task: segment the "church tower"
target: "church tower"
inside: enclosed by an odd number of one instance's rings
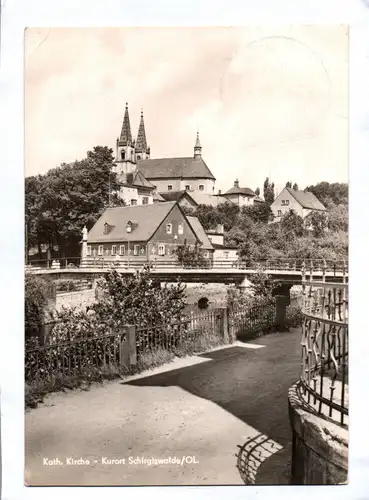
[[[143,111],[141,109],[141,115],[139,127],[137,137],[135,148],[136,157],[136,161],[144,160],[146,159],[150,159],[150,149],[147,145],[147,144],[144,121],[143,115]]]
[[[129,114],[128,109],[128,103],[126,103],[126,107],[121,131],[120,136],[116,142],[116,173],[121,174],[121,173],[128,174],[132,173],[136,167],[135,152],[135,143],[132,139]]]

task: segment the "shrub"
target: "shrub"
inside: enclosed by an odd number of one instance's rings
[[[293,328],[298,327],[302,325],[303,317],[301,307],[297,306],[291,306],[291,305],[287,307],[286,312],[286,325]]]
[[[42,278],[28,273],[25,278],[25,336],[28,338],[36,334],[40,331],[44,318],[44,312],[47,301],[47,291],[48,285],[46,281]]]

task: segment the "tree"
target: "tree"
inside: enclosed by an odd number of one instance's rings
[[[85,225],[90,229],[109,204],[109,197],[112,204],[123,204],[116,194],[119,190],[116,175],[112,170],[114,163],[113,150],[107,147],[97,146],[92,151],[88,151],[85,159],[68,164],[64,163],[59,167],[49,170],[45,175],[26,179],[26,219],[29,225],[29,237],[31,244],[46,244],[53,250],[57,245],[60,257],[67,256],[78,256],[80,252],[81,231]]]
[[[288,181],[285,186],[285,187],[290,188],[292,187],[292,183],[289,181]]]
[[[331,201],[334,205],[340,204],[348,204],[348,183],[336,183],[320,182],[320,183],[306,187],[305,190],[311,192],[327,207]]]
[[[227,202],[222,204],[217,207],[213,207],[208,205],[199,205],[196,209],[193,215],[197,217],[203,226],[205,230],[213,229],[219,224],[223,224],[225,231],[228,231],[236,224],[238,215],[240,211],[238,206],[229,202]]]
[[[243,207],[241,210],[241,214],[249,217],[255,222],[260,222],[267,223],[272,220],[273,220],[274,216],[269,204],[265,202],[261,202],[247,207]]]
[[[256,196],[260,196],[260,189],[258,186],[255,191]]]
[[[299,216],[294,210],[290,210],[282,216],[280,223],[282,229],[284,233],[287,237],[294,236],[298,237],[303,236],[304,232],[304,222],[301,216]]]
[[[274,183],[270,183],[269,178],[266,178],[266,179],[264,183],[264,199],[267,204],[270,205],[274,202],[275,197],[274,188]]]
[[[333,205],[328,211],[328,228],[335,232],[341,231],[348,232],[348,206],[344,204],[339,204],[337,205]]]
[[[293,184],[293,188],[292,189],[296,191],[298,190],[298,185],[296,182]]]
[[[314,237],[319,238],[323,236],[328,225],[328,217],[326,213],[319,211],[312,211],[305,219],[305,224],[307,228],[311,228],[313,232]]]
[[[209,259],[205,258],[201,249],[201,244],[196,243],[193,247],[190,247],[185,239],[184,244],[177,247],[176,252],[177,258],[179,264],[186,268],[209,267],[210,263]]]

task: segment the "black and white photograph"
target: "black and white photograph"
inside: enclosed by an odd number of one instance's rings
[[[25,445],[24,484],[28,486],[101,486],[342,485],[348,482],[349,385],[348,288],[348,158],[349,26],[345,24],[257,24],[240,27],[28,27],[24,33],[24,298],[25,314],[24,335]]]

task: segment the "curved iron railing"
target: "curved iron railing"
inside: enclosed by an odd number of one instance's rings
[[[348,287],[346,270],[342,269],[343,283],[327,283],[324,279],[318,282],[311,280],[303,280],[303,309],[301,375],[300,380],[301,394],[306,404],[319,414],[335,421],[344,426],[348,424],[348,303]]]

